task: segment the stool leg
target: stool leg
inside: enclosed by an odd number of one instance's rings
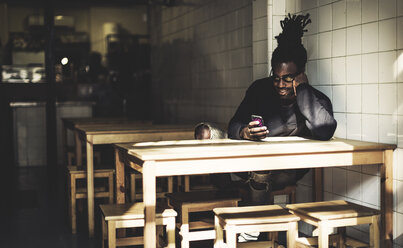
[[[296,247],[296,241],[298,234],[298,226],[297,222],[292,222],[287,225],[289,225],[287,233],[287,247]]]
[[[70,205],[69,209],[71,210],[71,230],[74,235],[77,231],[76,216],[76,177],[73,175],[71,175],[70,178]]]
[[[189,213],[187,207],[182,207],[181,212],[181,222],[180,233],[182,237],[181,246],[181,248],[189,248],[189,226]]]
[[[184,181],[185,185],[185,192],[189,192],[190,190],[190,176],[186,175],[184,180],[185,182]]]
[[[345,248],[346,246],[346,227],[340,227],[339,226],[338,231],[339,236],[338,243],[337,247],[340,248]]]
[[[105,248],[105,240],[107,236],[107,224],[105,220],[104,216],[102,216],[102,237],[101,235],[102,239],[101,237],[102,244],[102,248]]]
[[[319,248],[328,248],[329,244],[328,235],[328,228],[327,224],[323,221],[320,221],[318,227],[318,244]]]
[[[113,173],[110,173],[108,177],[109,194],[109,203],[112,204],[114,203],[114,188],[113,177]]]
[[[170,217],[168,221],[166,229],[167,229],[167,241],[168,243],[167,248],[175,248],[175,217]]]
[[[233,229],[232,227],[227,225],[226,228],[226,237],[227,247],[230,248],[236,248],[237,241],[236,238],[237,237],[236,233]]]
[[[136,175],[135,173],[131,173],[130,176],[130,198],[132,202],[135,202],[136,200]]]
[[[378,248],[380,247],[379,232],[379,215],[376,215],[372,217],[372,222],[370,225],[370,247]]]
[[[220,224],[219,221],[219,219],[216,215],[214,218],[214,225],[216,234],[216,238],[214,242],[214,248],[218,248],[222,247],[223,243],[224,243],[223,238],[223,229]]]
[[[116,246],[116,225],[115,221],[108,221],[108,248],[115,248]]]

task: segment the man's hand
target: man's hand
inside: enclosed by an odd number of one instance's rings
[[[293,81],[293,85],[294,93],[295,97],[297,95],[296,90],[297,86],[304,83],[308,83],[308,79],[305,73],[303,72],[299,74],[298,74]]]
[[[241,138],[251,140],[257,140],[264,139],[267,135],[269,132],[266,126],[258,127],[259,121],[252,121],[250,122],[249,122],[248,126],[242,129],[240,133]]]

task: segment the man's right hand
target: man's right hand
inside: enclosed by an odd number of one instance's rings
[[[251,140],[257,140],[264,139],[267,135],[269,132],[266,126],[259,127],[259,122],[257,121],[252,121],[250,122],[249,122],[248,126],[242,129],[240,133],[241,138]]]

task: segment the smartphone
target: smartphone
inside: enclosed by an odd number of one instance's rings
[[[264,125],[264,122],[262,117],[258,115],[251,115],[251,120],[253,121],[257,121],[259,122],[258,126],[261,127]]]

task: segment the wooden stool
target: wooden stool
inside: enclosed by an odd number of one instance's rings
[[[68,164],[66,165],[71,166],[73,166],[73,160],[77,159],[76,158],[75,152],[71,151],[68,151],[67,154]],[[93,153],[94,159],[97,162],[94,164],[98,164],[101,163],[101,155],[100,151],[94,151],[94,155]],[[77,165],[77,160],[76,163]]]
[[[302,221],[303,221],[317,227],[318,239],[314,238],[298,238],[298,242],[306,246],[318,245],[321,248],[329,247],[329,236],[331,229],[337,227],[341,232],[337,241],[341,247],[354,242],[350,239],[346,240],[345,234],[345,227],[363,224],[370,224],[370,247],[380,248],[379,235],[379,223],[380,214],[378,210],[373,209],[366,207],[342,200],[333,201],[319,202],[293,204],[287,205],[289,211],[300,217]]]
[[[139,199],[142,201],[143,195],[142,191],[138,190],[137,189],[136,184],[136,180],[142,180],[142,174],[140,173],[135,172],[131,169],[130,176],[130,198],[131,202],[134,202]],[[165,179],[163,178],[158,178],[157,181],[157,198],[165,198],[167,193],[172,193],[173,191],[173,177],[171,176],[172,177],[167,177],[168,182],[167,183],[167,188],[168,192],[164,192],[162,188],[163,187],[158,187],[159,185],[160,179]]]
[[[87,199],[87,187],[81,188],[77,188],[77,179],[83,179],[87,178],[87,172],[78,168],[75,166],[68,166],[68,181],[69,203],[69,212],[71,228],[72,233],[77,233],[76,214],[76,203],[77,199]],[[108,179],[108,187],[96,187],[94,194],[96,198],[109,198],[109,203],[113,203],[114,197],[114,186],[113,182],[114,170],[112,169],[98,169],[94,171],[94,178],[104,178]]]
[[[255,206],[224,208],[214,208],[215,218],[215,223],[216,237],[214,247],[218,248],[223,246],[223,230],[226,229],[226,240],[228,248],[237,248],[237,234],[247,232],[270,232],[287,231],[287,247],[295,247],[296,238],[298,234],[298,222],[300,218],[277,205],[267,205],[263,206]],[[238,245],[241,247],[275,247],[275,243],[273,239],[272,241],[242,243]]]
[[[134,237],[116,238],[116,229],[123,228],[144,227],[144,205],[141,201],[140,203],[120,204],[100,205],[102,216],[102,247],[104,247],[104,239],[108,239],[109,248],[113,248],[119,246],[126,246],[143,244],[143,237]],[[178,214],[172,209],[166,209],[156,206],[156,225],[167,225],[167,230],[168,248],[175,248],[175,218]]]
[[[191,189],[190,183],[191,177],[196,177],[187,175],[186,176],[182,176],[184,177],[184,185],[182,185],[182,177],[179,177],[178,178],[178,185],[179,189],[181,186],[185,192],[196,191],[216,190],[218,190],[210,183],[208,183],[208,176],[210,175],[200,175],[201,179],[202,179],[202,183],[201,185],[197,185],[192,188]]]
[[[178,228],[182,237],[181,246],[183,248],[189,248],[190,241],[214,239],[215,237],[214,224],[212,219],[205,219],[197,221],[189,221],[189,214],[196,212],[211,211],[215,208],[220,207],[236,207],[241,199],[238,194],[238,192],[220,191],[198,191],[196,192],[178,192],[167,194],[168,202],[178,213],[181,216],[180,221],[177,225]]]

